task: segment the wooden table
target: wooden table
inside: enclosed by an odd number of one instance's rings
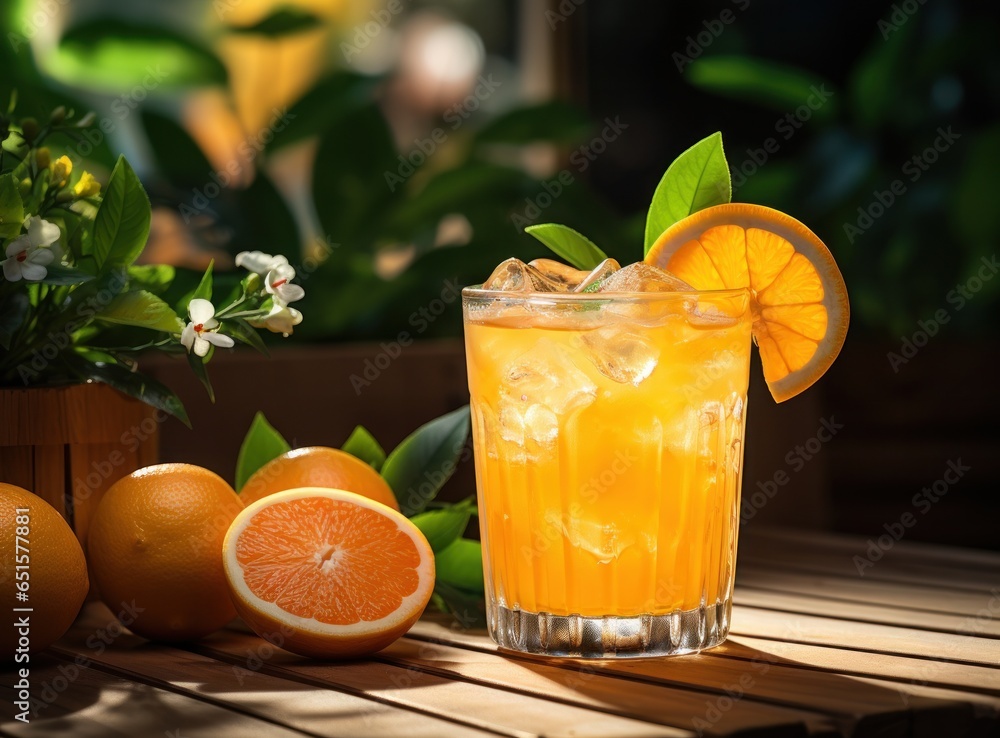
[[[437,617],[427,616],[404,638],[372,659],[342,664],[311,662],[277,650],[256,637],[232,628],[183,649],[153,645],[117,628],[104,606],[89,605],[71,632],[46,654],[36,656],[32,673],[35,697],[47,702],[28,726],[13,722],[9,672],[3,675],[0,733],[10,736],[130,737],[189,738],[339,736],[669,736],[725,735],[930,736],[1000,735],[1000,554],[898,543],[860,577],[854,556],[867,557],[865,540],[823,534],[770,531],[743,536],[732,634],[726,645],[700,655],[658,660],[565,661],[501,654],[484,633],[457,630]]]

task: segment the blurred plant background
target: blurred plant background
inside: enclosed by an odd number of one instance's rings
[[[182,267],[175,291],[191,290],[199,272],[214,258],[219,285],[236,252],[255,249],[288,256],[308,292],[301,311],[311,317],[295,330],[301,338],[330,339],[394,337],[415,308],[439,296],[452,283],[478,282],[512,252],[530,258],[544,249],[520,232],[509,216],[543,191],[544,177],[554,171],[559,151],[590,135],[591,125],[579,108],[547,100],[530,100],[515,62],[516,20],[507,2],[414,4],[403,1],[277,3],[270,0],[186,0],[182,2],[18,0],[5,4],[0,59],[5,85],[19,89],[23,115],[65,101],[98,114],[98,131],[59,151],[99,172],[112,164],[111,151],[126,153],[150,193],[155,212],[147,260]],[[555,200],[545,217],[572,219],[601,241],[621,242],[619,223],[581,180]],[[426,326],[425,337],[460,333],[460,311],[456,307]]]

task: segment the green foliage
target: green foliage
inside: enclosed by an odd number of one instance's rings
[[[541,141],[567,144],[573,143],[584,137],[592,129],[592,122],[579,108],[560,101],[551,101],[540,104],[517,108],[499,116],[486,124],[477,132],[476,143],[526,144]]]
[[[9,173],[0,176],[0,238],[12,238],[19,234],[24,217],[23,203],[13,174]]]
[[[283,437],[267,420],[263,413],[258,411],[255,415],[250,427],[240,447],[235,474],[235,490],[240,492],[248,479],[259,469],[267,463],[290,450],[292,448]]]
[[[446,481],[451,477],[466,446],[470,425],[469,407],[465,406],[420,427],[400,443],[388,456],[380,472],[395,494],[402,512],[408,517],[424,510],[437,494]]]
[[[243,26],[229,26],[227,30],[231,33],[242,35],[262,36],[271,39],[276,39],[316,29],[321,25],[321,19],[315,15],[295,6],[286,6],[277,9],[256,23]]]
[[[93,254],[100,269],[131,265],[145,246],[150,227],[151,213],[149,200],[138,178],[124,157],[120,157],[107,186],[93,226]]]
[[[386,459],[386,453],[382,447],[367,429],[358,424],[340,449],[358,458],[371,466],[377,471],[381,471]]]
[[[606,254],[589,239],[578,232],[566,226],[552,223],[529,226],[524,230],[550,248],[553,252],[578,269],[585,270],[591,270],[607,258]]]
[[[464,532],[467,526],[473,510],[473,504],[471,498],[460,503],[442,508],[422,512],[413,516],[411,520],[425,536],[436,554],[451,546]]]
[[[671,163],[656,188],[647,216],[644,241],[646,254],[659,236],[670,226],[694,212],[711,206],[730,202],[732,192],[729,169],[724,153],[721,133],[717,132],[695,144],[685,151]]]

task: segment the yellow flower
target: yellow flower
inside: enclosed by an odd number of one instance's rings
[[[67,182],[72,171],[72,163],[68,156],[64,155],[51,164],[52,178],[52,182],[57,186],[62,186]]]
[[[36,164],[39,170],[45,169],[49,167],[51,159],[50,156],[50,150],[46,147],[41,147],[35,152]]]
[[[100,184],[91,173],[84,171],[80,179],[73,188],[73,194],[78,198],[86,198],[96,196],[100,191]]]

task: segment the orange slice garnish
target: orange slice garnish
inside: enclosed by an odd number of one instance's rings
[[[749,288],[754,319],[753,335],[760,351],[765,379],[775,401],[782,402],[804,391],[823,375],[838,355],[846,337],[850,311],[846,285],[830,251],[816,235],[799,221],[777,210],[753,204],[733,203],[706,208],[682,219],[663,232],[646,255],[645,262],[663,268],[700,290]]]

